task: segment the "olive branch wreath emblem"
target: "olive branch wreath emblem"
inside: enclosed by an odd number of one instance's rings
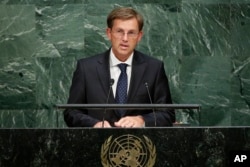
[[[147,136],[143,135],[147,148],[148,152],[149,152],[148,159],[147,163],[145,167],[153,167],[155,163],[156,157],[156,150],[155,146],[152,142]],[[108,154],[110,149],[110,145],[112,142],[112,135],[107,139],[106,139],[101,148],[101,162],[103,166],[104,167],[112,167],[112,164],[109,163]]]

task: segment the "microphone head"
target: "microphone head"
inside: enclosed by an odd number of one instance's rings
[[[143,84],[147,87],[148,87],[148,83],[146,82]]]

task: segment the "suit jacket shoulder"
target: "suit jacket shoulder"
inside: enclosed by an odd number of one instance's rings
[[[162,61],[152,56],[150,56],[139,51],[135,50],[134,55],[134,61],[140,63],[144,62],[151,63],[156,64],[154,63],[158,64],[161,63],[159,64],[163,63]]]
[[[87,63],[98,62],[96,61],[103,63],[109,59],[109,55],[110,49],[106,51],[105,52],[94,55],[87,57],[79,59],[78,62],[83,63]]]

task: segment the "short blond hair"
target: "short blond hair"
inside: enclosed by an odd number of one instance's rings
[[[112,28],[113,27],[113,23],[115,19],[128,20],[133,18],[137,18],[136,19],[138,23],[139,29],[140,32],[143,28],[143,25],[144,23],[142,15],[135,10],[129,7],[118,7],[120,8],[116,8],[113,10],[111,12],[108,16],[107,19],[107,24],[108,28]]]

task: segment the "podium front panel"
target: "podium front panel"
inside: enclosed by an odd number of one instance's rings
[[[115,128],[105,129],[82,128],[72,129],[1,129],[0,132],[0,165],[3,166],[54,166],[82,166],[86,167],[115,166],[146,166],[165,167],[169,166],[173,167],[178,166],[227,166],[230,162],[230,152],[239,150],[249,151],[250,139],[250,127],[220,128],[213,128],[205,127],[201,128],[181,127],[173,127],[171,128],[158,128],[126,129]]]

